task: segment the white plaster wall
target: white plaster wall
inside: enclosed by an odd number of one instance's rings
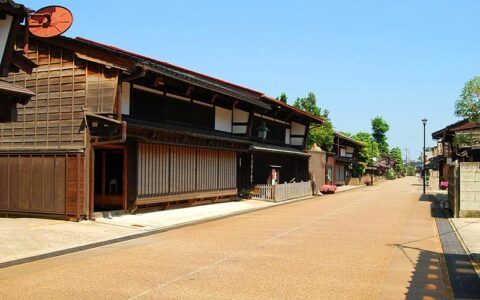
[[[220,107],[216,106],[215,109],[215,130],[227,132],[232,132],[232,110],[230,110]]]
[[[248,122],[249,117],[249,113],[245,111],[235,108],[234,107],[233,114],[233,122],[241,123],[245,123]]]
[[[295,146],[299,146],[303,145],[303,138],[295,137],[291,137],[290,142],[290,144]]]
[[[4,19],[0,20],[0,61],[3,60],[3,57],[8,39],[9,34],[12,23],[13,17],[14,16],[6,14]]]
[[[295,122],[291,122],[291,135],[303,135],[305,134],[306,126]]]

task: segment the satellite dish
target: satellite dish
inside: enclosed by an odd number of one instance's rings
[[[38,10],[34,13],[29,15],[28,20],[28,24],[29,32],[33,35],[38,37],[45,38],[53,37],[59,35],[63,33],[69,29],[73,22],[73,16],[71,12],[67,8],[60,6],[48,6]]]

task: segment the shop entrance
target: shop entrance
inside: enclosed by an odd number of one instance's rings
[[[125,159],[126,157],[124,149],[95,149],[94,154],[94,210],[98,211],[117,210],[126,209],[126,166]]]

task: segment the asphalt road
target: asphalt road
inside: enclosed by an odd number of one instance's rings
[[[0,270],[0,299],[259,299],[444,299],[445,288],[439,253],[441,249],[434,218],[430,216],[430,201],[419,201],[420,189],[418,178],[405,178],[330,196],[321,197],[167,232],[147,237]]]

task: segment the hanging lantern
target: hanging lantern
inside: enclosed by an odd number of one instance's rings
[[[265,141],[267,137],[267,133],[270,131],[266,126],[265,120],[264,122],[263,120],[261,124],[258,128],[257,126],[258,133],[258,137]]]

